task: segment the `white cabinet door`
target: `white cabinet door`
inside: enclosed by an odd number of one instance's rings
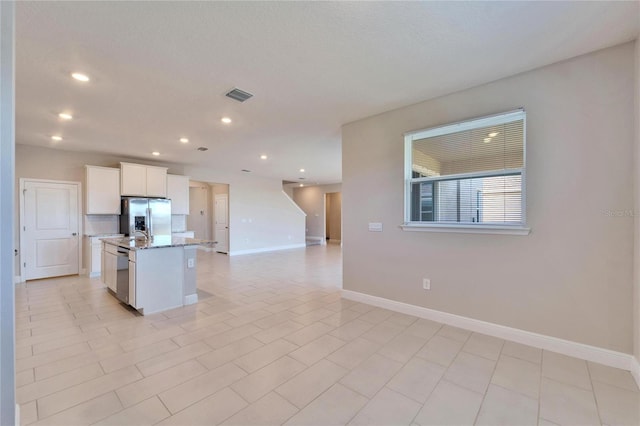
[[[128,163],[121,163],[121,196],[147,196],[147,166]]]
[[[128,304],[137,309],[139,307],[138,305],[136,291],[136,262],[132,261],[129,261],[129,299]]]
[[[101,243],[101,254],[100,259],[101,267],[100,272],[101,282],[106,285],[107,281],[106,271],[105,262],[105,257],[104,252],[105,250],[104,243]]]
[[[90,268],[89,277],[95,277],[99,275],[101,271],[102,264],[101,260],[102,250],[101,242],[96,244],[91,244],[90,264]]]
[[[148,166],[146,170],[146,196],[151,197],[167,197],[167,168],[154,167]]]
[[[171,210],[174,215],[189,215],[189,176],[169,175],[168,173],[167,178],[167,198],[171,199]]]
[[[120,215],[120,170],[115,168],[110,168],[86,165],[86,214],[99,214]]]
[[[105,285],[114,292],[118,291],[117,290],[116,284],[117,282],[117,257],[115,254],[103,251],[104,262],[105,274]]]

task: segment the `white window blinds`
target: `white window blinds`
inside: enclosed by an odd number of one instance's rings
[[[405,164],[407,183],[407,222],[462,224],[477,224],[522,225],[524,221],[524,200],[523,196],[525,153],[525,112],[520,110],[503,114],[425,130],[406,135],[407,164]]]

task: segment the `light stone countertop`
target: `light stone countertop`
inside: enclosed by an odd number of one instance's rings
[[[106,238],[102,239],[105,243],[132,250],[174,247],[179,247],[203,245],[208,246],[215,245],[216,241],[210,241],[191,238],[176,237],[169,235],[162,235],[160,236],[154,236],[149,240],[143,237],[138,237]]]

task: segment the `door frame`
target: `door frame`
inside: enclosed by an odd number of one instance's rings
[[[25,218],[25,199],[24,195],[26,182],[49,183],[75,185],[77,193],[78,213],[78,274],[82,276],[86,270],[82,267],[83,263],[82,253],[83,251],[83,211],[82,186],[81,182],[75,181],[70,181],[43,179],[27,178],[20,178],[19,182],[20,184],[19,195],[20,199],[19,226],[19,241],[20,245],[19,256],[20,282],[24,282],[25,273],[23,250],[26,245],[26,239],[24,230]]]

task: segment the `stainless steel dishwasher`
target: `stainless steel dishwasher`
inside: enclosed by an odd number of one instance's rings
[[[122,247],[118,247],[117,254],[117,263],[116,286],[116,297],[121,301],[128,304],[129,302],[129,249]]]

